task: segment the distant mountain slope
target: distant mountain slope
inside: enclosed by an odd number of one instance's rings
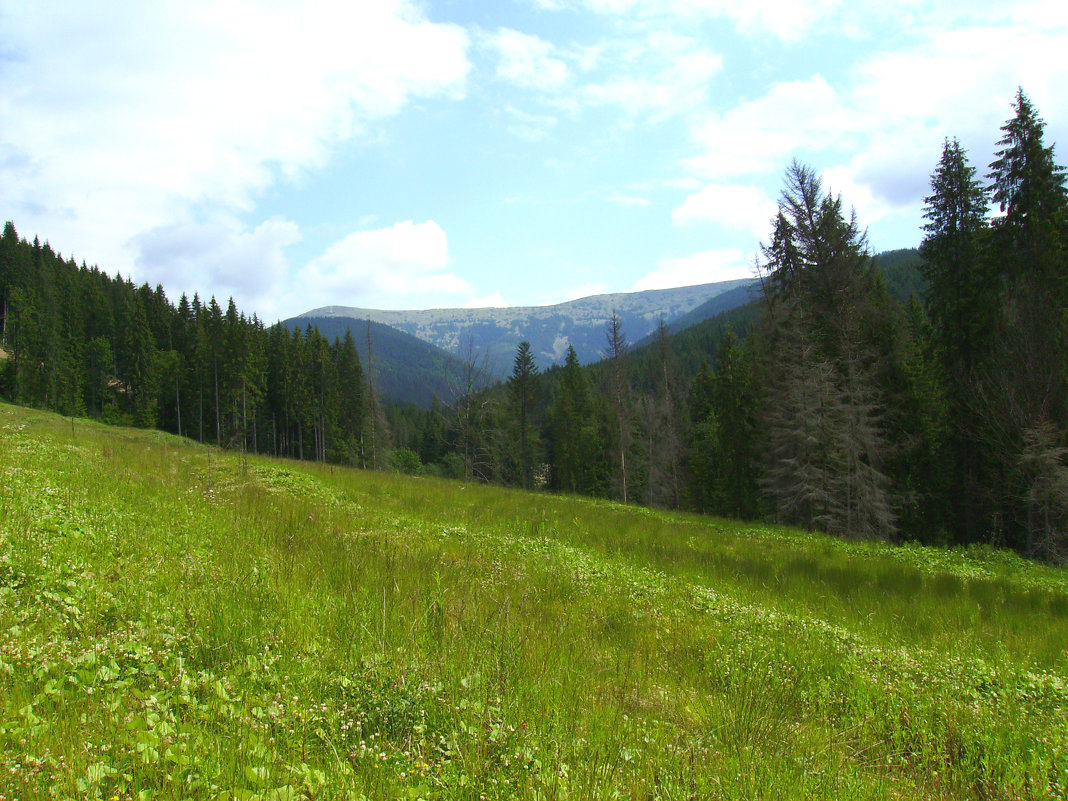
[[[713,297],[696,308],[671,322],[668,326],[668,331],[674,335],[692,326],[752,302],[760,296],[761,286],[758,279],[753,279],[741,285]],[[652,341],[655,336],[655,331],[644,339],[641,344]]]
[[[923,260],[917,248],[908,248],[882,252],[874,256],[874,263],[883,276],[889,293],[902,304],[907,303],[910,297],[915,296],[920,300],[926,287],[926,281],[921,270]]]
[[[654,330],[661,314],[669,324],[714,298],[748,283],[751,278],[696,286],[631,293],[617,293],[589,297],[550,306],[530,307],[396,311],[330,306],[308,312],[297,319],[370,319],[406,332],[452,353],[458,353],[468,344],[488,356],[492,373],[499,377],[508,373],[517,344],[523,340],[529,341],[538,362],[543,368],[563,361],[569,344],[574,347],[582,362],[599,360],[604,344],[605,326],[613,310],[619,315],[629,340],[637,342]]]
[[[669,325],[673,366],[681,375],[693,376],[704,361],[712,362],[729,329],[740,339],[744,339],[759,319],[761,311],[761,286],[758,279],[716,296]],[[873,264],[882,275],[889,293],[895,301],[904,305],[914,295],[919,299],[926,285],[921,269],[922,260],[916,248],[880,252],[873,257]],[[628,356],[628,369],[635,384],[648,391],[655,386],[659,353],[654,345],[655,333],[640,341]]]
[[[455,399],[460,390],[461,361],[441,349],[403,331],[371,321],[371,337],[374,360],[376,391],[381,397],[429,407],[434,397],[448,404]],[[316,327],[328,339],[342,338],[350,328],[365,371],[368,367],[367,348],[367,320],[344,317],[301,316],[287,320],[284,324],[291,329],[304,329],[309,325]]]

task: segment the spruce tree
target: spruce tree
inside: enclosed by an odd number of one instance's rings
[[[530,487],[533,460],[531,435],[536,399],[536,377],[538,373],[528,341],[522,341],[518,345],[514,359],[512,373],[508,381],[512,410],[519,444],[518,465],[521,486],[525,489]]]
[[[714,407],[716,411],[715,447],[719,469],[715,484],[717,513],[738,518],[753,519],[758,513],[758,493],[756,469],[756,444],[758,428],[756,389],[749,352],[739,344],[732,329],[728,327],[725,339],[716,355],[716,369],[711,381]]]
[[[362,366],[350,328],[346,330],[344,339],[335,344],[335,359],[337,372],[338,414],[341,449],[344,460],[350,464],[355,465],[359,463],[360,449],[360,437],[363,427],[366,410],[365,398],[366,392]]]
[[[854,213],[846,216],[841,198],[827,193],[812,169],[795,162],[788,169],[771,242],[764,250],[763,274],[768,306],[764,372],[769,391],[763,421],[768,456],[761,485],[769,505],[783,521],[866,537],[890,537],[895,530],[888,480],[882,469],[888,450],[881,421],[884,404],[877,373],[882,356],[876,334],[879,292],[865,238]]]
[[[932,335],[940,361],[950,407],[949,415],[956,425],[950,472],[954,476],[950,491],[956,508],[952,520],[959,539],[970,541],[977,537],[980,516],[978,423],[972,401],[976,378],[977,355],[988,351],[990,333],[997,315],[997,288],[987,267],[990,258],[982,251],[986,233],[987,194],[957,139],[946,140],[938,166],[931,177],[932,194],[926,198],[924,236],[920,249],[926,281],[925,301]]]
[[[1062,293],[1068,278],[1059,272],[1068,204],[1065,169],[1055,163],[1053,146],[1044,144],[1045,124],[1021,88],[1012,103],[1016,115],[1003,126],[995,161],[990,164],[991,196],[1003,214],[993,222],[1010,282],[1026,281],[1030,275]]]
[[[605,330],[606,348],[603,354],[609,365],[609,375],[610,385],[609,392],[614,420],[615,447],[618,483],[620,497],[624,505],[628,500],[628,474],[626,456],[631,443],[632,436],[627,383],[624,366],[624,359],[629,350],[629,345],[618,314],[613,309]]]
[[[1068,503],[1059,502],[1060,494],[1042,489],[1059,485],[1067,468],[1063,454],[1068,442],[1068,310],[1068,273],[1065,255],[1068,196],[1065,170],[1055,162],[1053,146],[1043,143],[1044,123],[1025,94],[1020,89],[1013,104],[1015,114],[1003,127],[996,160],[991,164],[992,195],[1004,215],[994,221],[993,253],[1001,270],[1002,310],[997,341],[976,392],[984,424],[983,435],[994,467],[986,483],[999,516],[1017,538],[1012,544],[1029,553],[1058,556],[1068,553]]]

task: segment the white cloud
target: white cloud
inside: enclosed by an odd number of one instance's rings
[[[782,40],[793,41],[801,39],[812,29],[831,18],[843,4],[840,0],[763,0],[759,2],[737,2],[733,0],[665,0],[664,4],[668,10],[677,15],[698,15],[716,18],[726,18],[733,22],[741,33],[754,36],[769,34]]]
[[[699,154],[683,163],[695,173],[722,183],[730,179],[764,180],[780,172],[794,156],[822,170],[828,186],[857,208],[862,224],[896,225],[896,238],[910,228],[917,233],[924,196],[929,192],[928,178],[937,162],[945,137],[961,138],[981,176],[990,162],[1001,124],[1012,114],[1009,104],[1021,84],[1047,119],[1058,123],[1047,131],[1047,141],[1063,140],[1068,133],[1068,101],[1060,88],[1068,79],[1068,64],[1061,56],[1068,37],[1068,19],[1052,17],[1038,31],[1030,21],[1030,5],[1018,9],[979,3],[968,11],[969,27],[949,29],[934,23],[935,19],[957,23],[962,13],[946,4],[913,17],[908,47],[875,52],[857,61],[848,77],[833,83],[821,75],[774,84],[766,94],[697,120],[690,132]],[[688,214],[692,196],[675,214]]]
[[[825,25],[846,5],[840,0],[766,0],[760,3],[731,0],[580,0],[586,7],[598,13],[654,20],[668,18],[690,21],[697,19],[726,19],[732,22],[740,33],[756,37],[770,35],[782,40],[797,41],[818,25]],[[572,5],[558,0],[534,0],[535,4],[543,9],[560,10]]]
[[[600,54],[602,59],[611,58],[610,78],[583,86],[580,95],[582,102],[598,106],[616,106],[628,116],[649,115],[660,117],[692,112],[694,108],[705,106],[714,79],[723,69],[723,57],[693,38],[664,32],[654,32],[645,39],[626,41],[612,51]]]
[[[499,59],[496,71],[498,77],[521,87],[546,91],[558,88],[568,80],[568,69],[565,62],[554,56],[554,45],[538,37],[508,28],[501,28],[485,37],[486,44],[497,53]]]
[[[440,305],[440,296],[461,296],[472,292],[471,284],[447,270],[450,263],[446,233],[433,220],[422,223],[404,221],[382,229],[356,232],[333,244],[320,256],[314,259],[298,273],[297,283],[313,305],[374,305],[380,308],[423,308]]]
[[[657,269],[647,274],[634,283],[632,290],[639,291],[696,285],[749,277],[753,275],[753,253],[746,254],[743,250],[730,248],[709,250],[682,257],[668,257],[660,260],[657,265]]]
[[[172,288],[173,294],[198,292],[212,294],[223,300],[233,295],[242,310],[250,314],[254,311],[267,322],[294,309],[280,309],[278,302],[284,295],[289,265],[284,249],[302,239],[296,223],[280,218],[272,218],[249,232],[233,221],[202,225],[175,224],[144,231],[130,242],[137,253],[135,264],[139,277],[153,285],[161,283]]]
[[[819,74],[808,79],[779,82],[763,97],[741,103],[725,112],[705,115],[691,128],[691,137],[701,150],[701,155],[688,161],[689,166],[698,172],[718,179],[780,170],[798,150],[825,150],[844,144],[858,129],[858,121],[844,104],[837,91]]]
[[[689,195],[682,204],[672,210],[672,218],[676,224],[691,224],[709,221],[725,228],[753,235],[758,238],[766,236],[770,227],[770,221],[775,215],[777,204],[759,187],[746,184],[709,184],[697,192]]]
[[[536,114],[525,112],[509,104],[506,109],[506,113],[512,121],[506,129],[513,135],[529,142],[537,142],[544,138],[550,129],[556,125],[557,119],[554,115]]]
[[[466,85],[468,36],[460,26],[429,23],[412,0],[340,3],[323,0],[261,4],[191,0],[112,5],[43,2],[4,5],[0,44],[0,204],[29,236],[36,230],[57,242],[72,243],[89,261],[126,272],[144,246],[168,228],[192,233],[203,220],[216,220],[251,210],[256,199],[281,177],[323,166],[337,146],[359,135],[369,122],[396,113],[415,97],[461,97]]]

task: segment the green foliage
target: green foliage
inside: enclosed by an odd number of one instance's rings
[[[110,799],[260,799],[829,798],[1060,798],[1068,778],[1068,738],[1062,720],[1068,697],[1068,576],[988,547],[937,549],[844,541],[792,530],[439,480],[243,457],[155,432],[112,429],[0,404],[0,794],[7,798]]]
[[[411,475],[417,475],[422,472],[422,464],[417,453],[407,448],[399,448],[394,450],[390,454],[389,461],[390,469],[396,472]]]
[[[161,429],[240,451],[463,478],[722,513],[751,520],[763,515],[853,536],[964,543],[994,542],[1049,561],[1068,561],[1068,306],[1066,173],[1044,140],[1044,122],[1021,89],[1005,126],[984,188],[956,139],[947,139],[930,182],[922,247],[870,256],[861,224],[807,166],[793,164],[763,258],[764,277],[715,298],[682,321],[702,320],[677,333],[662,325],[656,336],[631,349],[623,332],[628,316],[610,316],[602,362],[582,368],[572,348],[565,365],[538,375],[529,343],[517,343],[511,380],[491,387],[489,365],[503,354],[479,352],[470,339],[460,358],[447,355],[383,325],[367,325],[366,357],[374,344],[377,360],[365,374],[351,320],[323,318],[267,327],[229,303],[182,297],[174,307],[163,292],[64,259],[46,243],[22,241],[10,222],[0,237],[0,394],[16,402],[60,412]],[[377,403],[375,389],[418,396],[418,404]],[[988,196],[1004,214],[987,219]]]
[[[551,465],[551,483],[554,490],[576,494],[601,495],[604,491],[604,477],[606,470],[602,444],[604,440],[602,421],[605,417],[596,406],[587,375],[580,365],[574,348],[569,347],[562,370],[558,371],[551,415],[551,430],[549,439],[552,448]]]
[[[519,484],[525,489],[531,487],[531,477],[540,447],[532,439],[532,429],[535,424],[534,416],[537,402],[536,387],[536,380],[538,373],[528,341],[522,341],[518,345],[514,359],[513,370],[508,382],[514,430],[518,441],[517,466],[516,472],[519,477]]]
[[[889,449],[883,422],[887,402],[879,376],[893,349],[893,329],[884,334],[885,291],[868,255],[866,241],[854,214],[846,218],[841,197],[827,194],[814,170],[795,162],[787,171],[784,191],[770,244],[764,248],[767,301],[766,338],[761,358],[768,393],[762,420],[767,456],[760,482],[768,504],[779,520],[855,536],[887,538],[896,531],[889,476],[882,470]]]
[[[279,325],[268,331],[255,316],[247,317],[230,298],[224,312],[216,298],[182,297],[175,308],[158,285],[155,290],[62,259],[48,246],[19,240],[11,223],[0,240],[0,336],[7,359],[1,390],[7,399],[72,415],[85,415],[165,430],[245,451],[258,451],[353,464],[362,462],[365,396],[362,367],[352,338],[332,344],[312,327],[292,337]]]

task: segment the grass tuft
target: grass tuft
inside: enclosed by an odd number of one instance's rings
[[[0,405],[0,799],[119,799],[728,799],[771,798],[935,799],[1064,799],[1068,789],[1068,575],[988,548],[940,549],[847,542],[791,530],[424,478],[419,479],[227,454],[162,434],[118,429]]]

